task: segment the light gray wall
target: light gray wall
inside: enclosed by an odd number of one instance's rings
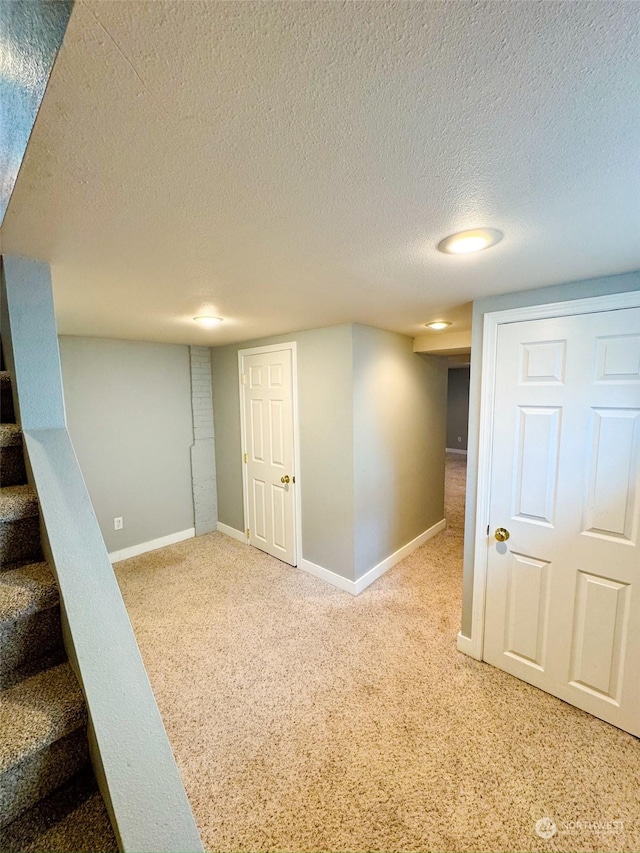
[[[218,521],[237,530],[245,530],[244,518],[243,499],[239,388],[237,346],[211,348],[211,363],[214,418],[217,488]]]
[[[212,374],[218,492],[218,517],[220,522],[239,530],[244,530],[238,365],[238,349],[291,341],[297,342],[301,469],[297,483],[302,491],[302,529],[304,558],[352,580],[354,576],[353,549],[353,415],[352,362],[353,331],[351,326],[339,326],[278,336],[212,349]]]
[[[459,368],[449,368],[448,373],[447,413],[446,446],[451,449],[462,450],[467,450],[468,432],[470,367],[461,367]],[[457,442],[460,436],[461,441]]]
[[[446,359],[414,354],[412,338],[356,324],[353,328],[353,410],[355,529],[355,578],[359,577],[443,518],[446,387]]]
[[[307,332],[298,344],[299,396],[302,490],[302,539],[305,559],[350,579],[354,578],[353,528],[354,521],[352,363],[353,331],[349,325]]]
[[[185,346],[61,336],[60,343],[64,391],[68,426],[108,551],[115,551],[194,527],[190,450],[193,441],[189,348]],[[112,519],[118,515],[124,518],[124,529],[114,532]]]
[[[463,584],[462,634],[469,637],[471,633],[474,565],[473,554],[476,531],[476,512],[477,466],[480,420],[480,400],[482,365],[483,321],[485,313],[502,310],[605,295],[614,293],[640,290],[640,271],[533,290],[523,291],[492,297],[476,301],[473,307],[473,322],[469,422],[469,427],[465,531],[464,575]]]
[[[301,488],[303,558],[353,581],[443,518],[446,370],[445,360],[413,354],[411,338],[357,325],[314,330],[212,349],[212,366],[219,521],[236,529],[244,529],[238,364],[238,349],[293,340],[297,341],[301,460],[298,484]]]

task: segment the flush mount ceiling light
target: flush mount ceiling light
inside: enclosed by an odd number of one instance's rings
[[[444,321],[433,321],[435,322],[426,323],[425,326],[431,330],[440,331],[450,326],[452,322]]]
[[[223,318],[212,316],[197,316],[193,318],[193,320],[203,326],[209,328],[216,326],[223,322]]]
[[[483,228],[460,232],[449,236],[442,240],[438,245],[438,250],[444,253],[457,254],[466,254],[481,251],[498,243],[503,237],[503,233],[495,229]]]

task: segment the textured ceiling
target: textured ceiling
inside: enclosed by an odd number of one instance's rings
[[[477,297],[640,268],[640,3],[616,2],[251,2],[85,2],[77,0],[2,228],[2,250],[51,260],[61,333],[214,344],[335,323],[360,322],[415,335],[426,321],[442,316],[454,320],[453,332],[469,324],[464,304]],[[448,233],[478,226],[499,227],[506,237],[495,249],[469,257],[442,256],[434,247]],[[227,322],[213,331],[197,330],[188,318],[206,310],[224,316]]]
[[[72,2],[67,0],[51,3],[46,0],[13,0],[0,3],[0,225],[3,219],[46,85],[71,12]]]

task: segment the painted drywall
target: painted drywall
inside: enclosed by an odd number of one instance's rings
[[[3,272],[11,282],[11,291],[19,296],[14,298],[12,309],[13,328],[27,326],[34,340],[39,342],[38,347],[23,347],[17,381],[26,387],[37,389],[38,393],[26,395],[18,399],[15,386],[12,388],[17,421],[26,429],[65,428],[65,411],[62,393],[62,378],[56,337],[49,334],[52,318],[41,306],[42,293],[38,287],[33,286],[33,282],[41,282],[44,289],[48,276],[48,267],[38,260],[3,256],[2,261]],[[11,337],[7,334],[3,341],[4,358],[11,364]],[[9,291],[1,302],[3,313],[8,312]],[[9,327],[8,314],[3,321]]]
[[[211,348],[211,363],[214,423],[216,438],[215,454],[216,458],[218,522],[241,531],[245,529],[243,502],[241,433],[240,424],[240,402],[238,381],[238,348],[232,346]]]
[[[570,283],[546,288],[511,293],[475,301],[473,309],[472,356],[471,363],[467,484],[466,499],[462,623],[461,632],[465,637],[471,637],[474,564],[473,555],[476,531],[476,509],[477,467],[480,420],[480,401],[482,366],[483,323],[485,313],[522,307],[600,296],[615,293],[640,290],[640,271],[624,274]],[[477,523],[486,524],[485,520],[479,519]]]
[[[443,518],[446,381],[445,360],[414,354],[411,338],[356,324],[314,330],[212,349],[212,367],[219,521],[241,531],[245,526],[242,489],[242,459],[238,373],[238,349],[293,340],[297,342],[301,465],[297,485],[301,490],[303,558],[353,582]]]
[[[446,385],[446,360],[414,354],[412,338],[356,324],[353,328],[353,360],[354,526],[354,558],[356,579],[443,519]]]
[[[65,403],[69,430],[108,551],[117,551],[194,527],[190,452],[194,442],[192,421],[189,347],[183,346],[61,336],[60,346]],[[114,531],[113,517],[124,517],[123,530]]]
[[[468,434],[470,368],[465,366],[458,368],[449,368],[448,373],[446,446],[451,449],[458,450],[467,450]]]
[[[353,410],[352,365],[353,326],[339,326],[273,337],[212,349],[212,375],[218,493],[218,516],[220,522],[238,530],[244,529],[238,369],[238,349],[291,341],[297,343],[301,471],[296,473],[297,487],[301,488],[303,555],[305,559],[349,579],[354,580],[353,529]]]

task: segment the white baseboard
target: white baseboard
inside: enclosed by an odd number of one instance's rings
[[[467,450],[456,449],[452,448],[446,448],[446,453],[450,453],[467,456]]]
[[[357,595],[365,589],[387,571],[409,555],[419,547],[446,527],[446,520],[442,519],[430,528],[422,533],[375,566],[355,581],[355,594]]]
[[[109,553],[110,563],[115,563],[135,556],[186,540],[195,536],[195,528],[191,528],[171,534]]]
[[[336,573],[303,558],[298,564],[298,568],[318,578],[327,582],[336,587],[353,595],[357,594],[354,582],[341,576]]]
[[[464,636],[460,631],[457,635],[457,647],[458,651],[476,659],[480,659],[476,653],[473,646],[472,638]]]
[[[222,533],[245,544],[246,544],[246,537],[244,532],[236,529],[223,523],[219,522],[217,524],[217,531]]]
[[[299,562],[297,567],[331,584],[336,587],[353,595],[357,595],[365,589],[383,574],[427,541],[445,528],[447,522],[443,519],[399,549],[383,561],[375,566],[364,575],[354,582],[343,577],[323,567],[304,559]]]

